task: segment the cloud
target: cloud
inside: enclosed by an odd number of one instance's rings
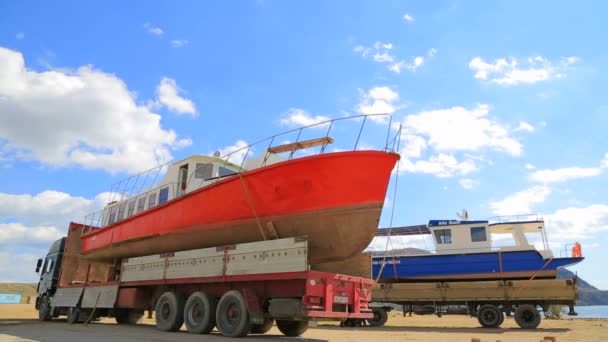
[[[501,200],[490,202],[490,206],[495,215],[509,215],[528,214],[532,213],[534,205],[543,203],[551,192],[550,188],[546,186],[536,186],[523,190],[510,195]]]
[[[520,121],[519,124],[519,126],[513,130],[513,132],[522,131],[529,132],[531,133],[535,131],[535,128],[530,124],[524,121]]]
[[[608,154],[607,152],[604,156],[604,158],[601,162],[601,167],[604,168],[608,168]]]
[[[280,120],[280,124],[285,126],[296,127],[309,126],[317,124],[326,121],[330,120],[330,118],[326,116],[322,116],[318,115],[317,116],[313,116],[304,110],[297,108],[290,108],[286,114],[285,117]],[[323,127],[326,125],[319,125],[316,127]]]
[[[515,85],[524,83],[531,84],[552,79],[565,77],[565,72],[570,66],[578,61],[578,57],[563,57],[558,63],[552,62],[541,56],[527,58],[528,67],[520,68],[517,59],[512,57],[496,59],[493,64],[486,62],[480,57],[476,57],[471,60],[468,67],[475,72],[474,78],[494,83],[505,86]]]
[[[27,227],[19,223],[7,223],[9,224],[0,223],[0,246],[4,244],[34,244],[41,243],[43,246],[64,236],[64,233],[60,232],[56,227],[50,226]]]
[[[414,17],[412,16],[408,13],[406,13],[403,17],[404,20],[408,22],[412,22],[415,21]]]
[[[403,138],[407,140],[410,135],[424,137],[428,145],[439,151],[460,151],[464,150],[475,151],[484,148],[489,148],[517,156],[521,155],[523,147],[520,142],[510,136],[507,127],[488,117],[490,109],[488,105],[481,104],[471,109],[461,107],[424,111],[411,115],[406,116],[403,122]]]
[[[532,164],[528,163],[527,163],[526,162],[525,167],[528,170],[532,170],[537,168]]]
[[[540,170],[533,172],[530,176],[530,180],[541,183],[556,183],[563,182],[574,179],[585,178],[597,176],[602,173],[602,168],[597,168],[567,167],[569,168],[552,169],[548,169]]]
[[[25,38],[25,34],[22,32],[18,32],[15,37],[17,40],[21,40]]]
[[[163,77],[157,88],[158,103],[165,106],[173,112],[180,114],[189,114],[196,117],[198,114],[195,105],[191,100],[181,97],[179,94],[180,90],[174,79]]]
[[[557,210],[553,213],[544,216],[545,226],[550,235],[551,241],[562,241],[572,243],[579,239],[585,239],[593,237],[594,234],[604,231],[608,231],[608,205],[602,204],[595,204],[585,207],[571,207]]]
[[[149,23],[145,23],[143,26],[149,33],[157,36],[161,36],[165,33],[164,32],[160,27],[156,27]]]
[[[189,41],[184,39],[173,39],[175,40],[171,40],[171,45],[176,48],[179,48],[189,44]]]
[[[437,54],[438,50],[434,48],[430,48],[427,54],[427,55],[432,58],[433,57]]]
[[[389,70],[399,75],[404,68],[413,72],[423,65],[425,61],[425,57],[422,56],[412,57],[408,63],[405,59],[398,60],[391,52],[394,47],[392,43],[384,43],[377,40],[370,48],[362,45],[358,45],[354,47],[353,52],[360,54],[364,59],[373,54],[373,60],[378,63],[385,64]],[[437,51],[434,48],[429,50],[428,55],[429,57],[433,57]]]
[[[14,250],[8,250],[0,251],[0,270],[3,270],[0,274],[0,283],[33,283],[38,281],[38,276],[34,271],[37,259],[45,256],[46,252],[47,247],[34,250],[28,250],[28,253],[22,253],[18,254],[14,253]]]
[[[463,188],[468,190],[473,188],[475,184],[475,183],[472,179],[464,178],[459,180],[459,183]]]
[[[362,114],[392,114],[398,109],[397,104],[399,100],[399,94],[389,87],[385,86],[373,87],[366,93],[361,90],[361,100],[357,108],[357,111]],[[377,122],[385,122],[388,118],[385,116],[370,116],[369,118]]]
[[[101,169],[111,172],[125,172],[134,173],[172,160],[170,149],[178,144],[177,134],[173,131],[164,129],[161,125],[161,116],[151,111],[147,106],[138,104],[133,91],[129,90],[124,81],[114,75],[86,66],[74,70],[58,69],[40,72],[27,69],[22,54],[16,51],[0,47],[0,108],[0,142],[4,142],[4,158],[32,160],[56,167],[79,166],[90,169]]]
[[[242,140],[238,140],[234,145],[230,145],[225,147],[218,150],[220,157],[225,160],[236,165],[240,166],[243,162],[246,156],[249,156],[253,154],[253,149],[248,150],[247,146],[250,145],[246,141]],[[213,155],[214,151],[208,154]]]
[[[420,160],[412,161],[403,157],[400,162],[400,172],[423,173],[428,174],[432,174],[440,178],[452,177],[456,175],[465,175],[475,171],[477,167],[474,161],[469,159],[461,162],[456,159],[453,155],[440,153],[442,154],[432,156],[427,160]]]

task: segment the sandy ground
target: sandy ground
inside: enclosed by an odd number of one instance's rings
[[[523,330],[517,327],[514,320],[507,318],[500,329],[486,329],[479,327],[475,319],[465,316],[446,316],[439,318],[432,316],[421,316],[405,317],[392,313],[385,328],[342,328],[330,323],[321,323],[316,327],[312,327],[298,340],[305,341],[426,341],[471,341],[474,337],[482,341],[513,341],[517,342],[540,341],[546,336],[556,337],[556,341],[586,342],[591,341],[608,341],[608,320],[575,319],[543,320],[537,330]],[[19,305],[0,305],[0,341],[22,342],[37,341],[95,341],[102,342],[153,341],[157,342],[170,341],[227,341],[216,332],[210,335],[191,335],[185,332],[173,333],[164,333],[155,329],[152,320],[145,320],[143,324],[135,326],[116,326],[110,318],[86,326],[80,325],[69,325],[62,319],[50,322],[40,322],[36,320],[37,314],[32,305],[21,304]],[[248,336],[245,340],[260,341],[274,341],[287,339],[274,327],[268,334]]]

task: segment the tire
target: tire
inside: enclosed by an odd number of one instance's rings
[[[41,299],[40,299],[38,312],[39,314],[39,320],[42,321],[47,321],[51,320],[52,316],[52,312],[49,298],[47,295],[43,295]]]
[[[248,334],[252,327],[245,299],[242,293],[236,290],[232,290],[225,293],[218,302],[216,313],[216,320],[217,326],[223,336],[230,337],[242,337]]]
[[[186,302],[183,317],[184,322],[189,333],[196,334],[209,334],[213,329],[216,323],[216,310],[215,299],[202,292],[196,292],[191,294]]]
[[[273,326],[274,322],[273,319],[269,318],[265,318],[265,320],[263,324],[253,324],[250,333],[253,334],[264,334],[268,332]]]
[[[519,327],[526,329],[535,329],[541,323],[541,318],[540,314],[534,305],[528,304],[522,304],[517,307],[514,314],[514,318]]]
[[[308,330],[308,321],[304,321],[282,320],[277,320],[276,323],[279,330],[285,335],[291,337],[296,337],[301,335]]]
[[[171,331],[176,331],[180,329],[183,324],[183,315],[185,303],[182,296],[171,291],[167,291],[161,295],[157,301],[156,308],[156,314],[155,316],[157,329],[168,332]]]
[[[67,322],[70,324],[74,324],[79,323],[80,309],[79,307],[69,307],[67,313]]]
[[[496,306],[489,304],[485,304],[480,307],[477,314],[478,322],[485,328],[496,328],[501,324],[504,319],[502,312]]]
[[[144,310],[124,309],[119,309],[114,313],[117,324],[135,325],[142,318],[144,314]]]
[[[386,310],[382,308],[376,307],[372,308],[373,318],[367,320],[370,326],[375,327],[379,327],[384,326],[388,319],[388,314]]]

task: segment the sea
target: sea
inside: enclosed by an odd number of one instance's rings
[[[578,316],[570,316],[564,315],[563,318],[604,318],[608,319],[608,305],[597,305],[595,306],[575,306],[575,310],[578,314]]]

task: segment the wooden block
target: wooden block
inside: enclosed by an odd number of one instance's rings
[[[544,338],[543,336],[543,342],[556,342],[556,337],[549,336],[545,336]]]
[[[473,338],[472,337],[471,342],[481,342],[481,340],[477,338]]]
[[[273,147],[266,150],[270,153],[292,152],[296,150],[308,148],[317,146],[330,144],[334,142],[334,139],[330,137],[323,137],[325,138],[320,138],[307,140],[278,146]]]

